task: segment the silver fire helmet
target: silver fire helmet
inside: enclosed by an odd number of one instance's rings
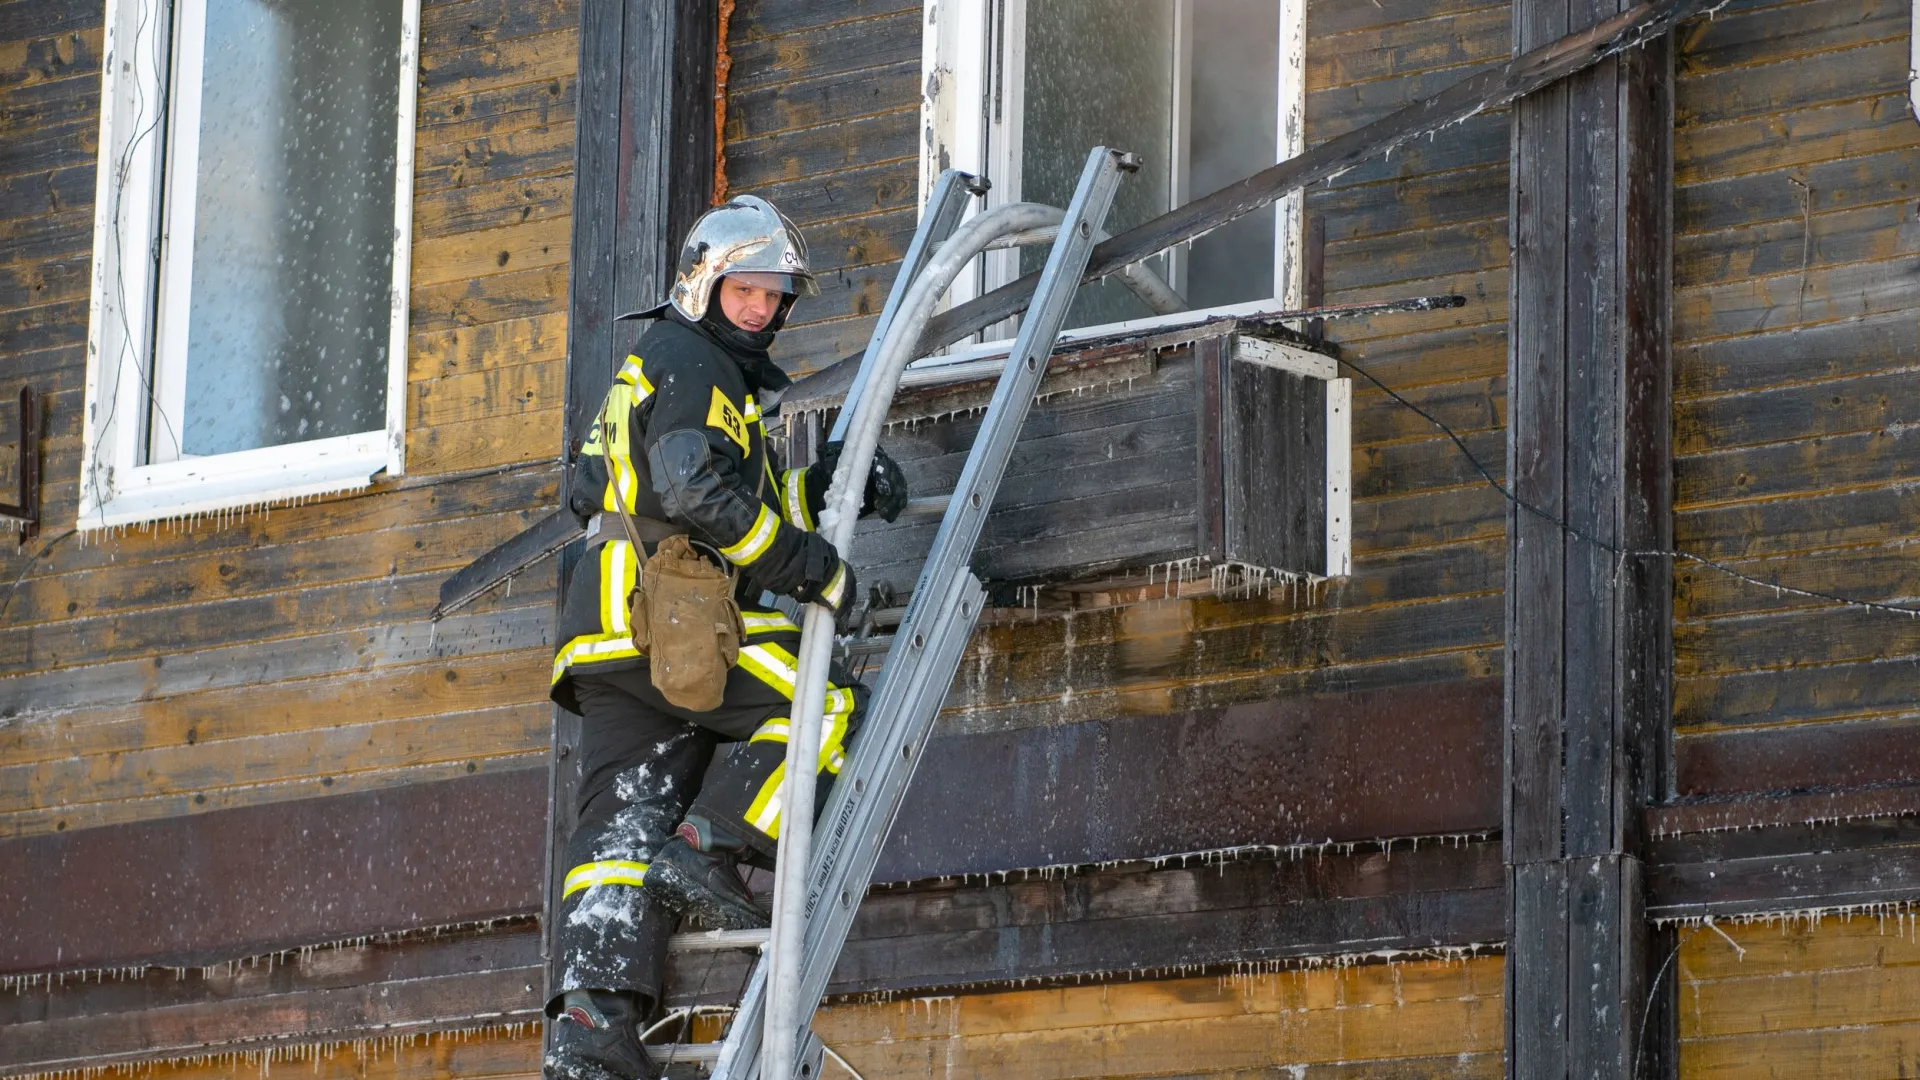
[[[819,292],[809,268],[807,246],[797,227],[769,202],[754,195],[740,195],[702,215],[689,232],[681,252],[677,277],[669,302],[690,320],[699,321],[705,314],[718,279],[730,273],[774,275],[783,283],[782,292],[811,297]]]

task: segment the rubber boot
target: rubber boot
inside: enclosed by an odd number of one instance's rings
[[[658,1080],[661,1074],[640,1041],[639,1023],[644,1012],[635,995],[608,991],[579,989],[565,993],[552,1023],[551,1049],[544,1060],[543,1077],[547,1080]]]
[[[665,906],[681,914],[691,915],[711,927],[729,930],[758,929],[770,926],[770,915],[756,903],[738,872],[738,856],[745,844],[700,817],[691,814],[655,855],[646,874],[646,890]]]

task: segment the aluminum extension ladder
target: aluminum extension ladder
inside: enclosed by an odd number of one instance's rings
[[[1073,198],[1065,212],[1031,303],[911,598],[877,680],[859,740],[834,785],[819,824],[820,838],[806,859],[780,863],[777,878],[805,867],[805,878],[783,886],[806,888],[800,940],[798,978],[784,980],[793,1000],[790,1051],[768,1035],[771,954],[763,949],[716,1059],[685,1045],[674,1047],[672,1061],[712,1061],[714,1080],[810,1080],[818,1075],[823,1049],[810,1027],[932,727],[984,605],[985,589],[969,568],[983,526],[1123,173],[1138,168],[1130,155],[1096,146],[1090,153]],[[860,401],[875,389],[872,370],[913,286],[941,245],[955,236],[969,196],[985,193],[985,182],[950,169],[937,182],[830,438],[842,439]],[[758,945],[763,935],[747,933],[679,937],[676,948],[722,948]],[[770,1076],[762,1060],[763,1044],[774,1058],[791,1053],[789,1077]],[[789,932],[777,909],[773,947]]]

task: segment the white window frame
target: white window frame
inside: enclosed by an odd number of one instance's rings
[[[1018,201],[1021,188],[1019,116],[1023,113],[1024,29],[1027,4],[1045,0],[924,0],[920,201],[923,206],[941,170],[951,167],[985,175],[994,185],[985,202],[990,206]],[[1306,0],[1273,0],[1279,9],[1276,159],[1285,160],[1304,151]],[[1254,313],[1299,306],[1304,290],[1303,200],[1297,191],[1276,203],[1274,297],[1205,309],[1208,316]],[[1002,250],[986,254],[970,273],[963,273],[949,292],[949,303],[958,304],[1018,277],[1018,251]],[[1194,311],[1071,330],[1062,338],[1099,336],[1117,329],[1181,324],[1197,317]],[[1192,44],[1182,29],[1189,23],[1193,0],[1178,0],[1169,47],[1185,56]],[[1182,162],[1174,162],[1173,197],[1183,203],[1197,193],[1187,192]],[[1016,325],[1012,320],[988,330],[986,346],[1011,339]],[[1185,247],[1172,250],[1172,284],[1180,288]],[[1182,140],[1185,102],[1177,99],[1174,105],[1175,142]],[[1167,148],[1125,148],[1148,154],[1165,153]]]
[[[1026,5],[1046,0],[924,0],[923,19],[920,203],[923,210],[936,179],[946,167],[985,175],[994,184],[986,205],[1017,201],[1020,189],[1020,131],[1012,119],[1021,115]],[[1304,197],[1296,191],[1276,202],[1274,279],[1277,295],[1271,298],[1067,330],[1059,336],[1062,345],[1136,331],[1196,324],[1217,316],[1267,313],[1304,307]],[[1236,360],[1268,364],[1327,381],[1327,460],[1325,472],[1327,578],[1351,573],[1351,380],[1338,378],[1331,363],[1304,352],[1289,362],[1236,354]],[[1284,161],[1306,150],[1306,0],[1273,0],[1279,10],[1276,158]],[[989,252],[953,284],[947,303],[958,304],[1018,277],[1018,251]],[[915,367],[941,366],[1006,355],[1018,322],[1010,319],[984,333],[985,340],[958,344],[945,356],[917,361]],[[1194,0],[1177,0],[1170,44],[1183,71],[1191,61],[1190,16]],[[1172,195],[1182,205],[1198,194],[1187,190],[1184,161],[1174,161]],[[1177,290],[1183,285],[1185,245],[1170,251],[1171,280]],[[1174,143],[1183,142],[1187,101],[1173,102]]]
[[[188,516],[366,487],[377,473],[404,473],[413,155],[420,0],[392,0],[402,6],[395,193],[394,252],[390,296],[386,425],[378,430],[204,457],[150,461],[148,426],[154,400],[176,417],[184,400],[184,363],[154,363],[162,236],[161,178],[169,157],[160,105],[167,97],[170,61],[191,62],[199,52],[198,41],[176,51],[166,0],[106,0],[99,170],[96,192],[79,529],[90,530]],[[190,24],[203,21],[205,0],[174,0]],[[184,113],[172,127],[197,134],[196,92]],[[187,182],[189,199],[195,170],[191,153],[184,154],[174,183]],[[160,325],[183,326],[186,312],[170,309]]]
[[[1910,35],[1910,55],[1909,88],[1910,107],[1917,120],[1920,120],[1920,0],[1915,0],[1913,10],[1913,20]]]

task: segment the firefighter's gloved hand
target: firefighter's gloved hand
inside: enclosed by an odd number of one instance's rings
[[[818,580],[810,578],[794,596],[804,603],[821,603],[833,609],[837,628],[844,631],[849,624],[858,594],[858,584],[853,569],[845,560],[835,557],[832,569],[824,579]]]
[[[877,444],[864,491],[861,516],[876,514],[888,523],[895,522],[908,505],[909,493],[906,478],[896,462]],[[837,441],[824,444],[818,461],[808,469],[807,488],[810,493],[816,493],[823,504],[843,447],[842,443]],[[822,507],[814,507],[816,517]]]

